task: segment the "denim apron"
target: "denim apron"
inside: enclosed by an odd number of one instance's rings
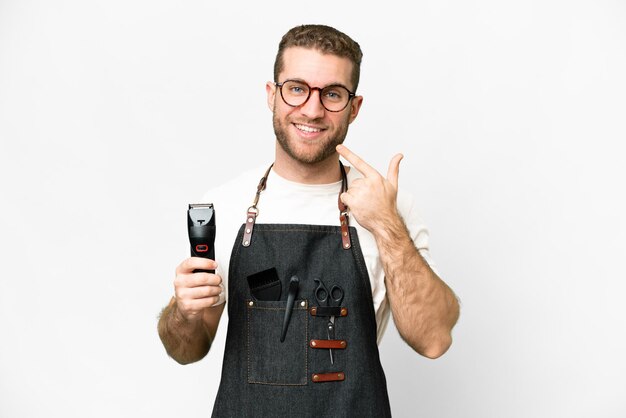
[[[340,226],[287,224],[256,224],[258,198],[266,183],[269,168],[259,185],[254,203],[248,210],[247,221],[240,229],[231,254],[228,284],[228,311],[229,319],[221,380],[212,417],[391,417],[385,376],[380,361],[376,339],[377,331],[369,278],[355,228],[348,226],[347,208],[338,200]],[[251,292],[247,277],[271,268],[275,269],[282,288],[280,300],[256,300]],[[320,279],[329,290],[334,286],[342,287],[343,295],[340,306],[331,307],[318,301],[315,295]],[[281,338],[290,280],[294,275],[300,280],[283,343]],[[334,314],[334,335],[328,335],[330,313]],[[342,192],[348,188],[345,171],[342,165]],[[332,348],[332,365],[328,346]]]

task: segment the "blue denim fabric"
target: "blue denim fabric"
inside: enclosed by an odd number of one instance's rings
[[[306,385],[308,376],[307,348],[308,344],[308,314],[306,301],[300,299],[295,302],[286,337],[284,342],[279,343],[286,306],[286,301],[253,301],[249,300],[247,310],[247,339],[246,348],[248,352],[248,383],[284,385]]]
[[[355,229],[350,227],[352,247],[349,251],[342,248],[340,226],[328,226],[278,224],[256,224],[249,247],[242,247],[244,225],[240,230],[232,252],[229,271],[228,328],[221,381],[212,417],[391,417],[385,376],[380,362],[376,338],[376,325],[370,283]],[[310,315],[310,307],[319,306],[314,294],[317,285],[313,279],[321,279],[328,288],[339,284],[345,294],[341,305],[349,310],[347,316],[335,318],[335,338],[347,341],[347,348],[333,350],[334,364],[330,363],[329,350],[310,348],[310,339],[327,339],[328,318]],[[252,296],[246,279],[249,275],[275,267],[282,284],[281,301],[256,301]],[[285,340],[281,344],[280,339],[290,278],[295,275],[299,277],[299,290]],[[313,373],[345,372],[345,381],[315,383],[311,380]]]

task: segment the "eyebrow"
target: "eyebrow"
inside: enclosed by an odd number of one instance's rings
[[[352,90],[343,84],[339,82],[331,82],[331,83],[319,88],[324,89],[328,87],[338,86],[344,88],[350,92],[352,92]],[[310,86],[311,87],[315,87],[310,85],[310,83],[303,79],[297,78],[288,78],[281,83],[283,83],[287,81],[294,81],[301,82]]]

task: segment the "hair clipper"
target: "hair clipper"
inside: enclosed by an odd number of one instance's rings
[[[215,212],[212,202],[205,204],[189,204],[188,215],[188,233],[190,242],[191,256],[211,259],[215,260],[215,253],[214,244],[216,231],[215,220]],[[195,269],[193,273],[202,272],[214,273],[214,270]]]

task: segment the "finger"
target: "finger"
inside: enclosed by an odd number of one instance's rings
[[[338,153],[348,161],[359,171],[366,177],[370,177],[372,176],[379,175],[378,171],[377,171],[349,149],[343,145],[337,145],[336,149]]]
[[[188,274],[192,272],[197,269],[209,270],[213,270],[217,268],[217,263],[213,260],[205,258],[195,257],[191,257],[184,260],[176,269],[176,274]]]
[[[350,208],[353,197],[346,192],[345,192],[340,195],[341,202],[342,201],[348,208],[349,206]]]
[[[400,163],[403,158],[403,154],[396,154],[390,162],[387,175],[387,179],[397,190],[398,186],[399,168]]]
[[[186,299],[203,299],[209,297],[218,296],[222,291],[221,287],[217,286],[202,286],[193,288],[181,289],[178,293],[178,297]]]
[[[202,286],[219,286],[222,282],[221,276],[215,274],[200,272],[196,273],[188,274],[182,274],[178,275],[175,285],[179,285],[182,287],[190,288]]]

